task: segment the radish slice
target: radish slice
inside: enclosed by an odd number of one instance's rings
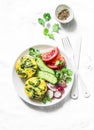
[[[53,95],[53,91],[49,90],[47,92],[48,96],[52,99],[54,94]]]
[[[63,79],[61,82],[60,81],[58,85],[62,86],[64,88],[68,85],[66,83]]]
[[[48,88],[53,91],[56,91],[57,90],[56,86],[49,83],[47,83]]]
[[[62,95],[63,94],[59,91],[57,91],[54,93],[54,97],[59,99]]]
[[[61,86],[58,86],[57,90],[61,92],[65,91],[63,90],[65,89]]]

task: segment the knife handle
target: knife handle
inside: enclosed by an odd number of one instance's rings
[[[74,77],[73,88],[72,86],[71,93],[71,98],[73,99],[77,99],[79,94],[78,91],[78,74],[79,73],[75,72]]]
[[[87,87],[80,74],[79,75],[79,80],[80,78],[82,92],[84,97],[86,98],[90,97],[90,93]]]

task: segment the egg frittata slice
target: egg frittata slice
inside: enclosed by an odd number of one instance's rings
[[[17,61],[15,66],[17,74],[18,74],[20,78],[26,78],[27,79],[32,77],[36,72],[38,68],[36,61],[34,60],[35,59],[29,56],[24,56],[20,58],[17,60]]]
[[[47,85],[45,81],[44,80],[37,77],[33,77],[29,79],[25,82],[25,88],[24,89],[27,96],[32,99],[38,100],[42,98],[45,94],[47,91]]]

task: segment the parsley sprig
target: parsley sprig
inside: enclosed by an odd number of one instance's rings
[[[58,33],[60,28],[58,23],[54,23],[51,27],[50,25],[50,30],[49,27],[46,27],[46,23],[51,20],[52,17],[51,17],[50,13],[44,13],[42,18],[38,18],[38,23],[43,26],[44,30],[43,28],[43,33],[44,35],[49,37],[51,39],[56,39],[54,37],[54,33]]]

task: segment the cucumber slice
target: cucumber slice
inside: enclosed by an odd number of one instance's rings
[[[39,71],[38,73],[38,77],[47,81],[52,84],[56,84],[57,83],[57,79],[53,74],[43,71]]]

